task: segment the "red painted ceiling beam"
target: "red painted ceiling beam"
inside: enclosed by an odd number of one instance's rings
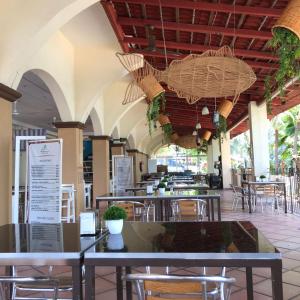
[[[163,7],[179,8],[195,10],[210,11],[216,12],[231,13],[260,16],[265,17],[265,16],[278,18],[282,15],[282,10],[278,9],[268,8],[256,6],[228,5],[230,4],[213,3],[193,1],[177,0],[115,0],[112,2],[122,3],[143,4],[155,6],[160,6],[160,2]]]
[[[196,44],[180,43],[176,42],[166,41],[166,47],[170,49],[179,50],[191,51],[202,52],[209,50],[217,50],[220,48],[206,45]],[[266,52],[251,50],[237,49],[233,49],[236,56],[240,56],[260,59],[273,60],[278,60],[278,57],[269,52],[270,53]],[[123,41],[126,43],[133,44],[138,44],[143,46],[147,46],[149,41],[145,38],[143,38],[125,37]],[[160,40],[156,40],[156,46],[162,48],[164,47],[164,42]]]
[[[121,26],[118,24],[117,19],[117,14],[115,9],[111,2],[107,1],[101,1],[101,3],[104,9],[109,20],[117,38],[121,47],[124,52],[128,52],[129,50],[129,48],[127,44],[123,42],[124,36],[125,35]]]
[[[279,65],[272,62],[272,63],[259,62],[250,60],[247,60],[243,59],[243,61],[250,65],[252,68],[259,69],[275,70],[278,69]],[[134,53],[138,53],[143,55],[146,57],[150,57],[165,58],[164,54],[159,52],[152,52],[130,48],[128,52]],[[181,59],[187,56],[185,55],[179,55],[168,53],[167,52],[167,57],[170,59]],[[164,68],[165,64],[155,64],[156,67],[160,68]]]
[[[268,40],[272,38],[271,32],[267,32],[254,30],[242,29],[229,28],[217,26],[197,25],[189,24],[185,23],[167,22],[164,21],[163,26],[165,30],[170,30],[191,32],[200,33],[205,33],[222,34],[226,36],[235,36],[245,38],[253,38],[263,40]],[[162,29],[162,24],[160,20],[146,19],[129,18],[123,17],[119,17],[117,20],[120,25],[125,25],[143,27],[147,25],[152,25],[156,28]]]

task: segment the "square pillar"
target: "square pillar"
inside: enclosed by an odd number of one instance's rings
[[[1,114],[0,119],[0,160],[1,164],[0,171],[0,225],[11,223],[12,217],[11,218],[12,212],[12,103],[22,96],[20,93],[12,89],[7,86],[0,83],[0,110]]]
[[[93,153],[93,206],[96,207],[96,197],[109,193],[110,171],[110,159],[109,150],[110,152],[109,146],[110,136],[91,136]]]
[[[266,102],[258,106],[255,101],[251,101],[248,105],[249,117],[250,132],[251,150],[251,156],[253,171],[254,176],[268,175],[270,166],[269,147],[268,135],[269,121],[267,115]]]
[[[139,163],[140,159],[139,158],[139,151],[136,149],[129,149],[128,151],[127,149],[128,156],[132,156],[133,158],[133,172],[134,184],[136,184],[136,182],[140,181],[141,177],[140,178]]]
[[[111,154],[114,155],[124,155],[125,151],[124,150],[124,145],[122,144],[112,144],[111,147]]]
[[[58,138],[63,139],[62,167],[63,184],[74,184],[76,192],[75,205],[76,217],[78,218],[80,212],[84,211],[84,189],[83,166],[83,134],[84,124],[77,122],[56,122],[55,125],[58,130]]]
[[[230,188],[230,184],[232,183],[231,162],[230,143],[230,134],[228,131],[226,134],[222,134],[220,147],[221,149],[221,156],[222,170],[223,188]]]
[[[220,152],[219,139],[212,139],[211,142],[212,143],[208,145],[207,156],[207,169],[208,174],[213,173],[217,173],[218,175],[218,170],[216,169],[214,169],[214,162],[219,160]]]

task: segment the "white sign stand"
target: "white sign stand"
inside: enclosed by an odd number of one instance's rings
[[[29,194],[28,192],[29,200],[27,203],[27,197],[25,197],[26,210],[24,211],[28,212],[28,217],[27,219],[29,223],[61,223],[62,196],[61,192],[62,178],[62,139],[52,139],[54,140],[36,141],[28,141],[27,171]],[[25,190],[25,196],[27,195]]]
[[[14,195],[12,199],[12,223],[16,224],[19,223],[19,192],[20,172],[20,145],[21,141],[36,140],[45,140],[47,136],[16,136],[15,155],[15,163],[14,184]]]
[[[113,179],[114,189],[119,192],[124,192],[126,188],[131,187],[133,184],[133,157],[126,156],[120,155],[113,155],[112,158]]]

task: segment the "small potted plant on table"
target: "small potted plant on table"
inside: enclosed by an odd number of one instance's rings
[[[123,220],[127,218],[127,216],[126,212],[123,208],[116,206],[112,205],[106,210],[103,216],[103,217],[106,222],[106,224],[111,235],[112,234],[119,234],[122,232],[123,224]]]
[[[264,175],[260,175],[260,177],[259,177],[261,182],[264,182],[266,180],[266,176]]]
[[[165,194],[166,184],[164,182],[160,182],[157,187],[158,187],[159,191],[160,196],[161,195],[164,195]]]

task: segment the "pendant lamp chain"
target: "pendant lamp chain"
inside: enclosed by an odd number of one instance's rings
[[[159,0],[159,5],[160,15],[161,23],[162,31],[162,35],[164,46],[164,53],[165,57],[166,69],[168,66],[167,50],[166,47],[165,34],[164,27],[163,16],[162,9],[161,0]]]

